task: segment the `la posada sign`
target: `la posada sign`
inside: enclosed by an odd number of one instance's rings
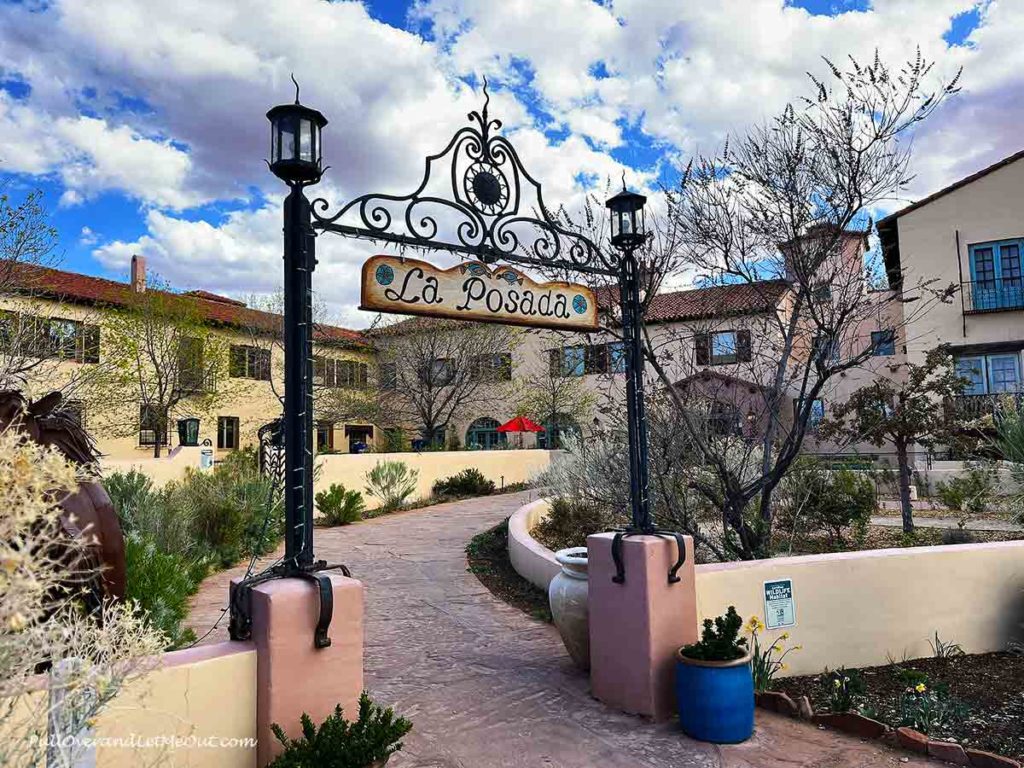
[[[445,270],[423,261],[378,254],[363,264],[361,282],[361,309],[375,311],[568,330],[593,331],[598,327],[597,304],[593,291],[582,285],[564,282],[537,283],[526,274],[506,265],[487,265],[476,261],[464,262]]]

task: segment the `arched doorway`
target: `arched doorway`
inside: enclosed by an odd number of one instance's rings
[[[497,431],[500,424],[497,420],[487,417],[482,417],[473,421],[467,430],[465,443],[467,448],[488,450],[505,447],[506,442],[506,434]]]

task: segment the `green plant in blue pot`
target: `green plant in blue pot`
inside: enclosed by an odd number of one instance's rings
[[[745,638],[739,636],[744,623],[731,605],[724,616],[704,621],[700,642],[680,648],[677,654],[676,677],[676,691],[681,727],[689,735],[699,740],[716,743],[736,743],[744,741],[752,735],[754,726],[754,687],[750,652]]]

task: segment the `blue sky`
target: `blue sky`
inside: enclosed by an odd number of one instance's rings
[[[291,97],[290,72],[303,84],[303,99],[329,115],[325,149],[332,169],[321,188],[333,201],[371,190],[404,191],[417,182],[424,154],[439,149],[479,100],[482,75],[492,82],[492,110],[502,116],[528,167],[543,179],[547,202],[579,206],[588,187],[625,173],[633,186],[651,189],[671,180],[692,153],[713,151],[724,139],[807,92],[806,71],[822,72],[822,58],[870,57],[875,49],[894,62],[919,44],[941,77],[965,67],[964,90],[915,137],[915,195],[921,195],[1019,149],[1024,59],[1015,33],[1024,23],[1024,3],[959,0],[519,0],[372,0],[365,2],[306,0],[211,0],[158,7],[146,0],[51,0],[45,3],[0,2],[0,179],[13,198],[41,188],[60,234],[64,268],[121,279],[132,253],[146,254],[151,266],[179,289],[200,288],[242,297],[277,291],[280,265],[280,187],[265,169],[265,108]],[[360,326],[354,274],[372,248],[344,242],[323,244],[317,285],[337,321]]]

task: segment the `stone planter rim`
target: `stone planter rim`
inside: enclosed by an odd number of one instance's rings
[[[749,665],[752,659],[752,652],[748,650],[744,656],[737,659],[725,661],[703,660],[690,658],[683,654],[683,648],[679,648],[676,652],[676,659],[680,662],[692,666],[712,668],[731,668],[745,665]]]

